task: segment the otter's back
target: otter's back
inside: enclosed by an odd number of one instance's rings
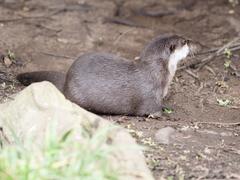
[[[77,59],[72,65],[69,70],[66,78],[66,82],[64,91],[67,98],[83,107],[92,111],[104,113],[119,114],[128,114],[128,112],[134,112],[137,108],[140,100],[138,94],[138,86],[136,78],[137,78],[137,71],[135,66],[132,62],[120,57],[114,55],[102,53],[90,53],[82,56]],[[121,108],[118,106],[121,105]]]

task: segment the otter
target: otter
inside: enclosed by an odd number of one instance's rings
[[[87,53],[82,55],[73,62],[66,75],[58,72],[44,71],[21,73],[16,78],[24,85],[28,85],[32,83],[46,80],[52,82],[69,100],[90,111],[99,114],[124,115],[139,116],[148,116],[152,118],[157,118],[162,116],[162,103],[163,99],[167,94],[170,84],[176,72],[178,62],[190,55],[196,53],[200,47],[199,44],[189,39],[176,35],[170,35],[166,36],[160,36],[154,39],[145,47],[140,55],[140,59],[136,61],[131,61],[115,55],[106,53]]]

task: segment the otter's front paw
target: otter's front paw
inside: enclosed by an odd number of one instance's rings
[[[158,111],[158,112],[153,113],[149,115],[148,114],[148,118],[151,118],[156,119],[162,117],[162,111]]]

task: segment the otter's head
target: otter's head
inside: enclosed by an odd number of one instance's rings
[[[180,36],[175,35],[167,38],[167,49],[169,49],[168,69],[170,73],[173,76],[175,74],[177,67],[178,62],[179,62],[185,58],[189,55],[193,55],[198,52],[201,48],[201,45],[198,43]]]
[[[185,58],[189,55],[192,55],[196,53],[200,48],[200,44],[192,41],[192,40],[176,35],[167,35],[165,36],[161,36],[156,38],[148,44],[141,54],[141,59],[144,61],[151,61],[156,59],[160,59],[168,61],[174,61],[176,64],[181,60]]]

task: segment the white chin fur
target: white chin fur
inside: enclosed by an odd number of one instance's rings
[[[181,48],[175,50],[174,53],[171,54],[170,57],[168,65],[168,68],[171,75],[174,75],[177,67],[178,62],[185,58],[186,58],[190,51],[189,48],[189,47],[187,44],[185,45]]]

